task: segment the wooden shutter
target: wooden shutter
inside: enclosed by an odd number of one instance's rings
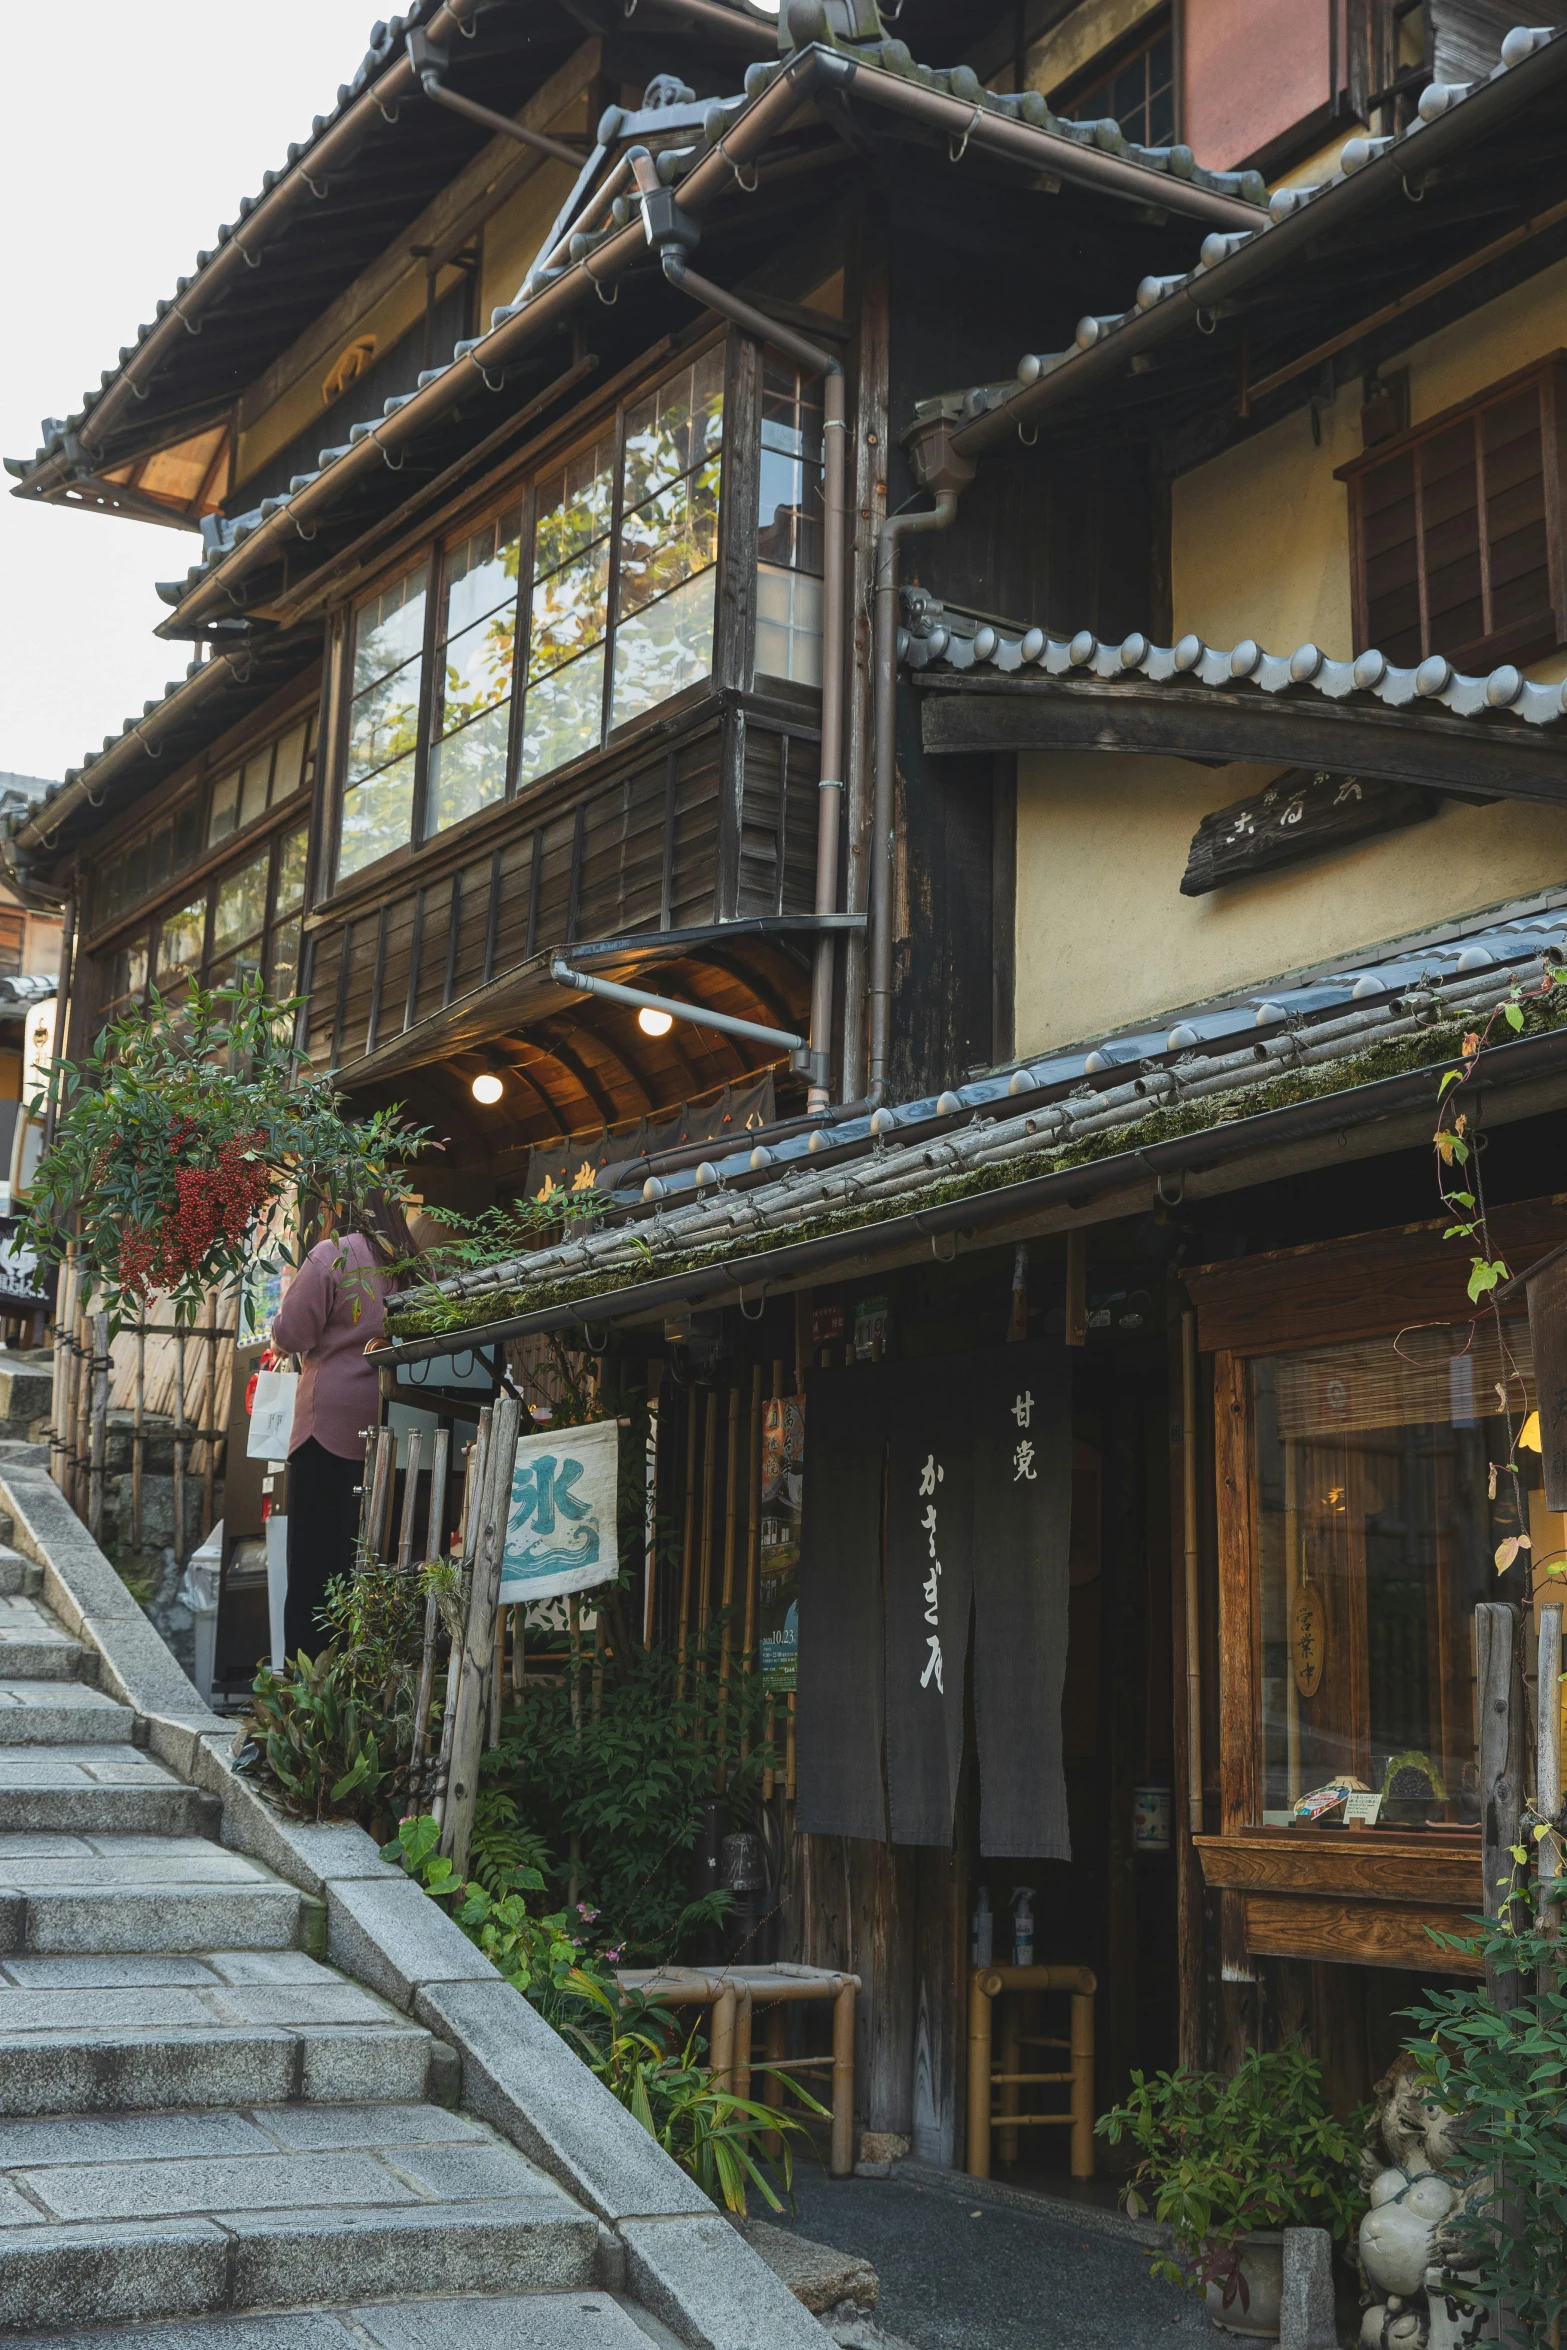
[[[1356,650],[1374,647],[1404,667],[1437,653],[1470,670],[1539,657],[1567,641],[1567,591],[1562,556],[1562,470],[1559,429],[1563,359],[1557,354],[1339,470],[1349,489]]]

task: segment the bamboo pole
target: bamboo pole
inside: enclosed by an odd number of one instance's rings
[[[774,1696],[769,1692],[765,1701],[763,1732],[765,1745],[769,1752],[773,1751],[776,1732],[776,1704]],[[776,1779],[775,1769],[771,1763],[763,1771],[763,1800],[771,1800],[775,1791]]]
[[[132,1443],[132,1542],[134,1550],[139,1553],[143,1547],[143,1512],[145,1435],[146,1345],[145,1316],[141,1316],[137,1323]]]
[[[581,1686],[582,1655],[580,1601],[576,1593],[568,1596],[569,1660],[569,1691],[574,1745],[580,1748],[582,1711]],[[580,1856],[580,1835],[574,1832],[569,1842],[570,1872],[568,1884],[568,1907],[576,1907],[579,1894]]]
[[[659,1417],[659,1402],[656,1392],[650,1396],[648,1407],[649,1420],[644,1463],[644,1581],[643,1646],[650,1649],[653,1642],[658,1559],[657,1540]]]
[[[503,1703],[503,1687],[506,1663],[506,1632],[510,1609],[497,1607],[489,1698],[486,1747],[493,1748],[499,1743]]]
[[[744,1618],[742,1636],[743,1675],[748,1679],[756,1669],[756,1630],[759,1606],[759,1554],[761,1483],[762,1373],[759,1363],[753,1369],[748,1458],[749,1478]],[[740,1758],[743,1763],[750,1751],[750,1714],[747,1710],[740,1737]],[[774,1364],[775,1379],[781,1370],[781,1365]]]
[[[718,1791],[723,1792],[727,1776],[727,1702],[732,1650],[732,1613],[734,1604],[737,1552],[740,1449],[740,1388],[737,1380],[730,1385],[727,1428],[725,1522],[721,1607],[719,1688],[720,1696],[718,1730],[719,1742]]]
[[[68,1383],[67,1375],[68,1355],[67,1337],[75,1278],[75,1244],[68,1241],[57,1281],[53,1337],[50,1426],[50,1473],[55,1483],[63,1489],[65,1474],[65,1408]]]
[[[432,1815],[444,1827],[449,1785],[455,1724],[455,1700],[461,1663],[463,1641],[460,1617],[458,1633],[452,1639],[449,1657],[441,1739],[431,1806]],[[459,1552],[466,1573],[472,1558],[470,1539],[478,1521],[478,1484],[483,1462],[489,1419],[488,1407],[481,1413],[479,1438],[465,1449],[464,1492],[460,1521]]]
[[[796,1702],[795,1692],[790,1690],[786,1697],[787,1720],[786,1741],[786,1797],[791,1806],[796,1801],[797,1781]]]
[[[606,1612],[601,1601],[595,1612],[595,1620],[591,1690],[591,1717],[596,1721],[601,1718],[603,1701]]]
[[[431,1477],[424,1558],[433,1561],[444,1556],[445,1508],[451,1433],[447,1428],[439,1427],[433,1434]]]
[[[85,1273],[74,1302],[71,1341],[71,1388],[70,1409],[69,1500],[79,1515],[84,1501],[83,1479],[87,1450],[86,1418],[87,1414],[86,1352],[84,1335],[90,1279]]]
[[[463,1653],[456,1694],[449,1798],[441,1846],[459,1875],[466,1875],[475,1814],[487,1698],[495,1653],[499,1589],[522,1406],[513,1395],[503,1395],[494,1407],[477,1512],[469,1512],[474,1537],[472,1577],[464,1627]]]
[[[104,1510],[109,1394],[110,1348],[108,1315],[100,1312],[92,1317],[93,1333],[89,1523],[94,1539],[101,1542]]]
[[[699,1402],[697,1390],[690,1390],[687,1396],[687,1437],[680,1598],[678,1624],[678,1691],[683,1699],[689,1647],[690,1613],[694,1556],[696,1492],[697,1486],[697,1433]]]
[[[427,1749],[438,1613],[434,1587],[427,1590],[419,1680],[417,1686],[410,1763]],[[433,1437],[430,1497],[426,1531],[425,1559],[433,1564],[440,1556],[444,1522],[444,1489],[451,1432],[443,1427],[436,1430]]]
[[[704,1435],[704,1455],[699,1543],[699,1583],[697,1608],[698,1640],[697,1677],[703,1680],[706,1666],[705,1645],[711,1607],[718,1414],[717,1387],[707,1389]]]
[[[212,1298],[210,1309],[211,1328],[204,1337],[204,1353],[205,1357],[201,1422],[203,1439],[202,1497],[202,1540],[211,1532],[214,1522],[216,1460],[216,1375],[218,1350],[220,1339],[219,1321],[222,1310],[221,1292]]]
[[[394,1430],[381,1429],[376,1447],[374,1475],[371,1484],[366,1548],[370,1559],[378,1561],[383,1558],[386,1547],[385,1532],[394,1482],[397,1439]]]
[[[367,1554],[370,1548],[371,1500],[375,1482],[377,1460],[382,1440],[382,1432],[377,1428],[363,1432],[366,1448],[362,1469],[361,1484],[358,1490],[361,1505],[356,1540],[360,1555]]]
[[[175,1333],[176,1368],[174,1401],[175,1407],[175,1424],[173,1446],[174,1555],[176,1564],[183,1567],[185,1560],[185,1480],[187,1471],[185,1386],[186,1382],[186,1334],[182,1325]]]
[[[523,1693],[525,1670],[525,1612],[522,1606],[514,1605],[508,1610],[510,1618],[510,1653],[511,1687],[513,1697],[519,1699]]]
[[[397,1559],[399,1569],[406,1572],[411,1568],[415,1529],[415,1516],[418,1482],[421,1468],[424,1430],[416,1428],[409,1432],[402,1509],[400,1514]]]
[[[1536,1811],[1540,1822],[1559,1822],[1563,1799],[1562,1716],[1563,1631],[1564,1609],[1562,1602],[1552,1602],[1540,1608],[1538,1642]],[[1564,1868],[1559,1829],[1554,1827],[1537,1841],[1540,1932],[1556,1942],[1562,1937],[1562,1910],[1554,1891]]]

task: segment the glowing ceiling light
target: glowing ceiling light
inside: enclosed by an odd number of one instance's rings
[[[646,1035],[657,1038],[667,1035],[674,1025],[671,1014],[645,1006],[638,1012],[638,1025]]]
[[[471,1089],[474,1099],[483,1106],[491,1106],[499,1102],[505,1092],[501,1077],[492,1071],[485,1071],[476,1076],[472,1081]]]

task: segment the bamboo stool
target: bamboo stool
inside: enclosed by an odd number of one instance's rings
[[[830,2176],[851,2176],[854,2159],[854,2053],[855,2001],[862,1984],[858,1975],[789,1964],[709,1970],[672,1967],[650,1970],[616,1970],[618,1984],[675,2005],[705,2005],[712,2009],[708,2068],[712,2078],[746,2100],[751,2096],[753,2018],[756,2008],[768,2009],[764,2062],[771,2076],[762,2086],[761,2103],[781,2105],[780,2073],[828,2072],[831,2078]],[[833,2048],[830,2057],[785,2058],[788,2005],[826,2001],[833,2003]]]
[[[1029,2127],[1057,2127],[1071,2130],[1070,2176],[1084,2180],[1094,2177],[1094,2078],[1096,1977],[1087,1967],[994,1965],[971,1970],[968,2063],[968,2172],[978,2178],[990,2177],[992,2128],[1000,2126],[1009,2158],[1015,2159],[1017,2129]],[[992,2070],[993,2002],[1003,1995],[1033,1991],[1071,1993],[1070,2035],[1066,2039],[1021,2033],[1011,2011],[1003,2035],[1002,2069]],[[1018,2088],[1027,2085],[1066,2086],[1070,2091],[1069,2109],[1063,2113],[1023,2114],[1018,2111]],[[1066,2071],[1026,2072],[1018,2069],[1024,2047],[1065,2050],[1071,2065]],[[1001,2089],[1001,2110],[992,2113],[991,2091]]]

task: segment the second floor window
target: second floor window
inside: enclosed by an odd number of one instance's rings
[[[1088,69],[1092,78],[1085,84],[1069,85],[1068,93],[1055,101],[1058,113],[1079,122],[1113,118],[1129,141],[1148,147],[1168,147],[1175,139],[1174,49],[1171,27],[1166,22],[1150,37],[1145,37],[1105,70]]]
[[[337,862],[340,882],[413,841],[429,838],[602,745],[611,732],[708,677],[712,669],[722,456],[724,349],[718,344],[633,399],[591,441],[541,475],[494,518],[450,541],[358,608],[354,622]]]

